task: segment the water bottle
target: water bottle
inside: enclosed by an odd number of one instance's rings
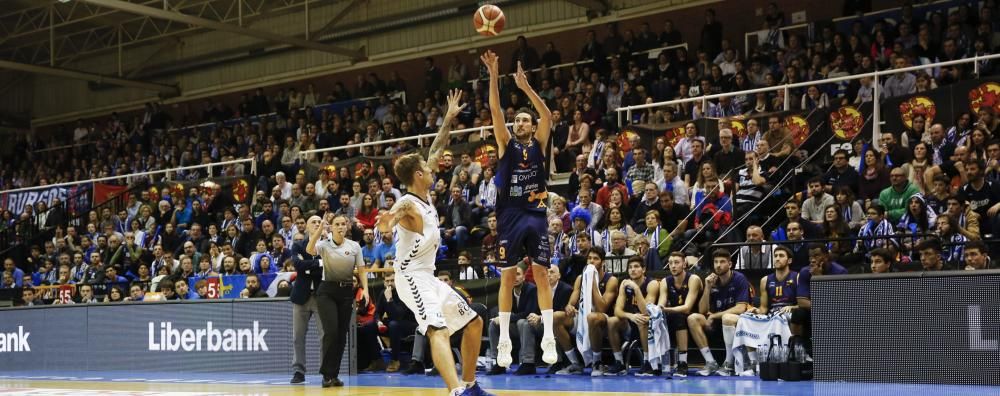
[[[794,349],[797,361],[804,364],[806,361],[806,352],[804,347],[802,343],[796,343]]]

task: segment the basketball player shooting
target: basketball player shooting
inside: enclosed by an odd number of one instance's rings
[[[388,211],[378,217],[377,226],[381,233],[393,232],[397,239],[394,267],[400,300],[415,314],[420,332],[426,335],[429,341],[433,361],[452,396],[461,395],[467,396],[490,395],[479,387],[475,375],[477,357],[480,351],[483,321],[458,293],[434,275],[437,250],[441,243],[437,211],[430,201],[429,191],[434,182],[433,175],[438,169],[438,161],[448,144],[452,121],[465,105],[458,106],[462,91],[453,89],[448,96],[448,107],[444,121],[430,148],[426,162],[419,153],[407,154],[395,160],[394,171],[400,181],[407,186],[407,193]],[[464,329],[462,344],[462,382],[458,378],[449,340],[451,335]]]
[[[516,86],[525,93],[538,113],[538,122],[532,111],[526,108],[518,109],[513,122],[513,135],[506,126],[499,93],[499,64],[497,54],[488,50],[480,58],[489,71],[489,100],[499,160],[495,176],[497,195],[496,210],[499,229],[499,259],[503,266],[499,296],[499,320],[500,336],[497,348],[497,364],[505,368],[510,366],[512,347],[509,331],[514,285],[516,274],[514,267],[526,257],[532,259],[531,270],[536,281],[538,305],[541,311],[544,331],[541,343],[544,363],[555,364],[558,358],[553,328],[552,294],[550,285],[546,282],[550,251],[547,235],[546,203],[547,193],[545,164],[548,160],[546,151],[551,129],[551,113],[544,102],[529,84],[522,66],[519,61],[515,78]]]

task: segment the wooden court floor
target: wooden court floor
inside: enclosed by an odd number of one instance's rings
[[[0,395],[31,395],[46,396],[63,395],[68,396],[113,395],[160,396],[231,395],[308,396],[313,395],[336,396],[342,395],[363,396],[400,396],[404,395],[421,396],[439,396],[447,393],[441,388],[353,386],[340,388],[322,388],[316,384],[279,386],[275,385],[245,384],[217,384],[155,383],[84,381],[14,380],[0,378]],[[527,394],[543,396],[550,395],[564,396],[570,394],[588,396],[635,395],[631,392],[610,392],[515,390],[489,390],[499,395],[523,395]],[[676,395],[688,394],[670,393]]]

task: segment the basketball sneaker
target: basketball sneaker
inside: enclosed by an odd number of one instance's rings
[[[600,377],[604,375],[603,366],[597,362],[594,362],[591,374],[591,377]]]
[[[636,375],[638,377],[644,377],[659,376],[663,373],[658,369],[654,371],[648,361],[643,363],[643,365],[640,370]]]
[[[674,372],[674,375],[678,377],[682,377],[683,378],[688,376],[688,370],[689,370],[687,362],[681,362],[679,363],[678,363]]]
[[[603,373],[604,376],[621,376],[627,374],[628,369],[622,362],[615,361],[614,363],[604,368]]]
[[[512,351],[512,343],[510,339],[505,340],[501,339],[498,344],[497,349],[497,356],[496,361],[498,365],[504,368],[508,368],[512,363],[512,359],[511,355]]]
[[[542,360],[548,364],[554,364],[558,361],[557,346],[555,338],[550,336],[551,337],[543,337],[541,343],[541,348],[543,352]]]
[[[719,376],[723,376],[726,377],[735,375],[735,371],[733,363],[728,362],[723,365],[721,369],[717,370],[716,372]]]
[[[716,373],[721,369],[718,363],[714,361],[706,363],[703,369],[697,371],[698,376],[709,376]]]
[[[479,386],[478,382],[474,382],[471,386],[467,386],[465,390],[462,394],[462,396],[495,396],[495,395],[484,390]]]
[[[561,369],[554,374],[559,375],[578,375],[583,374],[584,370],[583,366],[576,364],[571,364]]]

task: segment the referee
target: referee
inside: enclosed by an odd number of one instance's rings
[[[349,229],[349,219],[343,215],[338,215],[333,218],[332,227],[323,221],[321,227],[310,229],[309,241],[305,251],[312,255],[318,254],[322,258],[323,278],[316,295],[317,304],[320,321],[323,328],[322,347],[320,372],[323,376],[322,387],[343,386],[343,382],[338,379],[342,357],[345,349],[349,326],[352,320],[354,299],[353,274],[355,268],[362,268],[364,264],[359,243],[344,238]],[[363,276],[360,279],[365,299],[371,301],[368,296],[367,277]],[[323,230],[331,227],[330,237],[320,240]]]

